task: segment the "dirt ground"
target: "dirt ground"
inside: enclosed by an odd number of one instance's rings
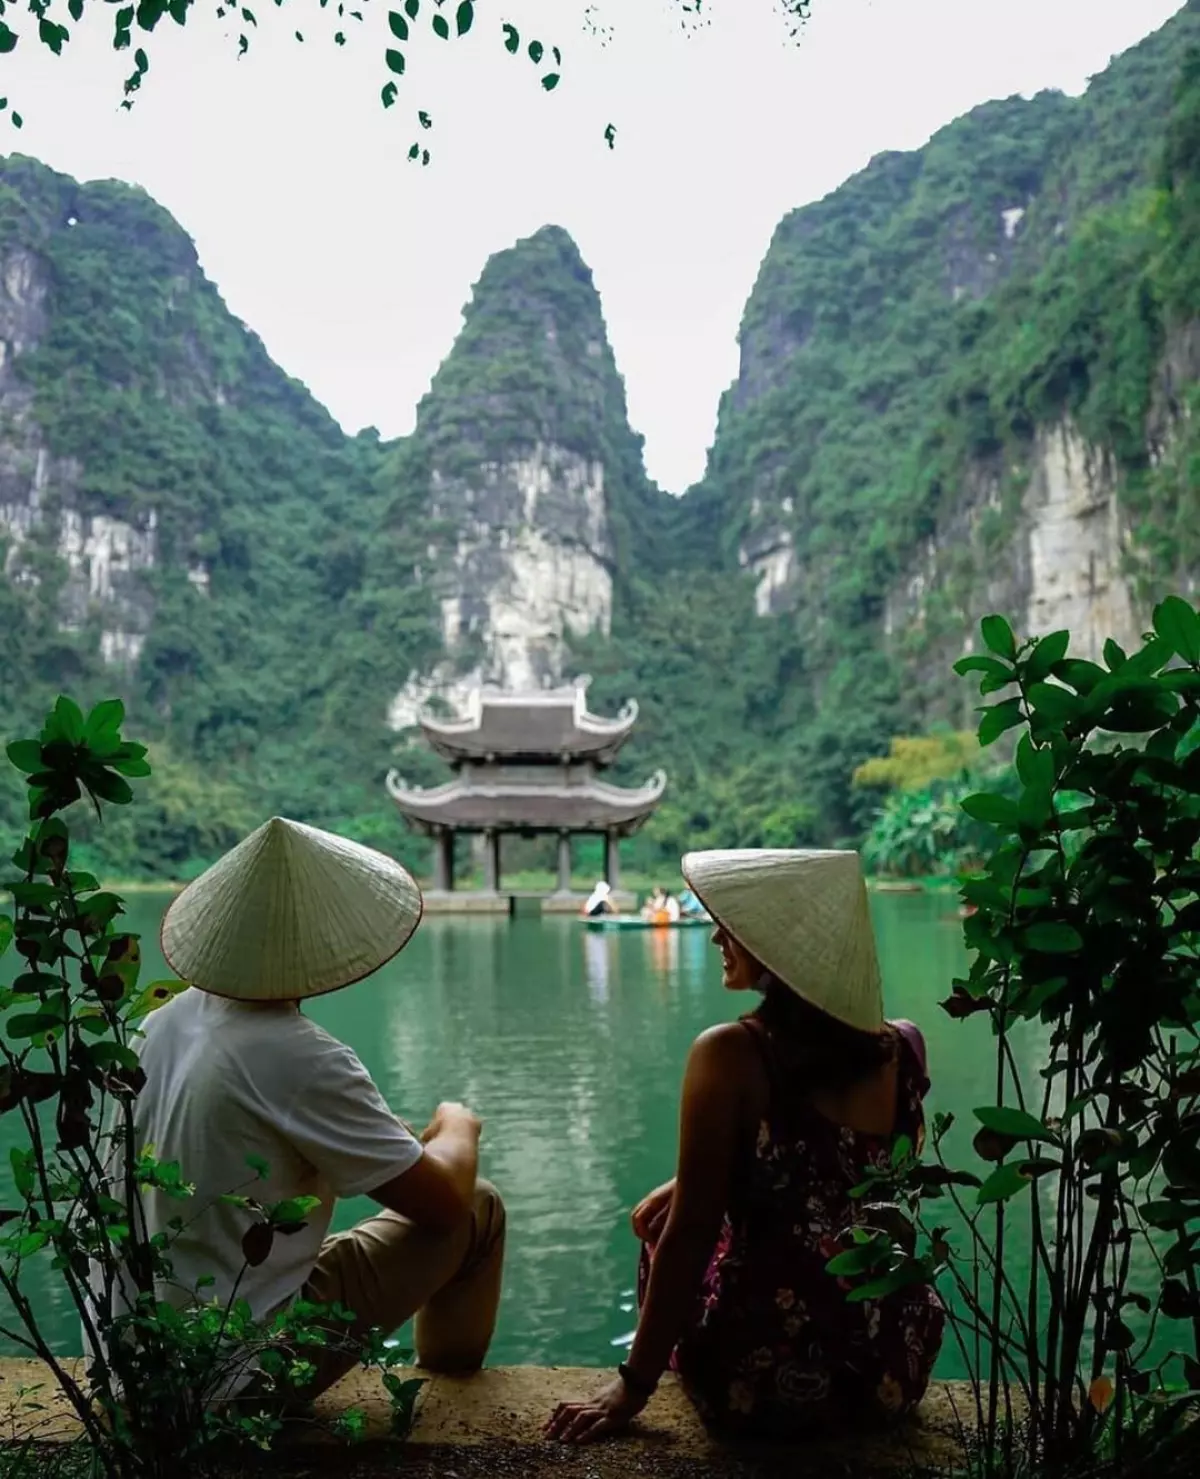
[[[492,1443],[471,1448],[424,1446],[403,1451],[372,1445],[374,1451],[305,1456],[291,1461],[281,1456],[266,1467],[260,1466],[229,1474],[222,1479],[263,1479],[268,1471],[272,1479],[345,1479],[643,1479],[780,1479],[865,1479],[859,1463],[814,1453],[815,1462],[804,1462],[795,1449],[746,1457],[686,1458],[614,1441],[581,1448],[540,1445]]]

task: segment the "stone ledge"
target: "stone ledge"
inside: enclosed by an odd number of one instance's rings
[[[403,1450],[405,1472],[468,1476],[493,1473],[606,1479],[627,1474],[688,1475],[795,1474],[800,1449],[758,1450],[720,1445],[707,1434],[682,1390],[672,1379],[664,1382],[628,1439],[569,1451],[543,1441],[541,1428],[556,1402],[590,1397],[606,1373],[588,1368],[500,1367],[467,1377],[429,1376],[420,1396],[414,1429]],[[969,1420],[971,1389],[964,1383],[935,1384],[914,1420],[887,1433],[865,1430],[803,1445],[805,1479],[948,1469],[961,1463],[960,1420]],[[37,1362],[0,1359],[0,1440],[62,1444],[80,1436],[78,1422],[55,1388],[51,1374]],[[337,1465],[344,1474],[370,1474],[396,1468],[401,1446],[391,1435],[389,1402],[375,1374],[358,1371],[347,1377],[316,1404],[319,1416],[328,1420],[351,1407],[360,1407],[368,1418],[364,1449],[350,1449]],[[301,1429],[286,1446],[285,1467],[290,1474],[328,1468],[317,1452],[333,1440]],[[377,1458],[384,1446],[392,1454],[384,1467]]]

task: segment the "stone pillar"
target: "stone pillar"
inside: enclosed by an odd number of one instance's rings
[[[614,891],[620,887],[619,840],[616,832],[609,832],[605,834],[604,867],[605,879]]]
[[[485,887],[488,892],[494,893],[499,891],[501,879],[500,852],[500,833],[490,830],[485,833]]]
[[[439,829],[434,836],[434,891],[452,891],[454,887],[454,832],[448,829]]]
[[[572,862],[570,833],[564,832],[559,834],[558,845],[558,893],[569,894],[571,890],[571,878]]]

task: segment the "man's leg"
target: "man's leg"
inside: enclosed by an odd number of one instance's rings
[[[501,1283],[505,1237],[505,1211],[498,1192],[488,1182],[478,1182],[472,1215],[451,1233],[440,1233],[419,1227],[395,1213],[383,1211],[346,1232],[327,1239],[301,1297],[316,1304],[340,1303],[355,1315],[354,1325],[338,1327],[337,1348],[315,1354],[318,1377],[304,1392],[306,1398],[320,1394],[357,1364],[356,1346],[373,1326],[389,1334],[415,1316],[415,1354],[420,1365],[434,1371],[468,1371],[481,1366],[494,1330]]]

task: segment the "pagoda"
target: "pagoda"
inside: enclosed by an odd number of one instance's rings
[[[630,735],[637,717],[637,703],[629,701],[615,719],[590,714],[586,701],[587,677],[567,687],[522,693],[480,687],[471,692],[465,717],[448,721],[423,714],[418,721],[427,744],[455,771],[452,780],[429,789],[409,788],[394,770],[387,775],[387,790],[409,825],[434,839],[434,889],[449,892],[453,887],[454,837],[461,831],[485,836],[486,887],[492,893],[500,889],[500,837],[506,833],[526,836],[557,835],[559,892],[570,892],[572,835],[599,834],[605,839],[605,877],[612,888],[619,886],[618,839],[636,831],[653,812],[666,788],[666,775],[660,771],[641,788],[620,787],[600,778]]]

